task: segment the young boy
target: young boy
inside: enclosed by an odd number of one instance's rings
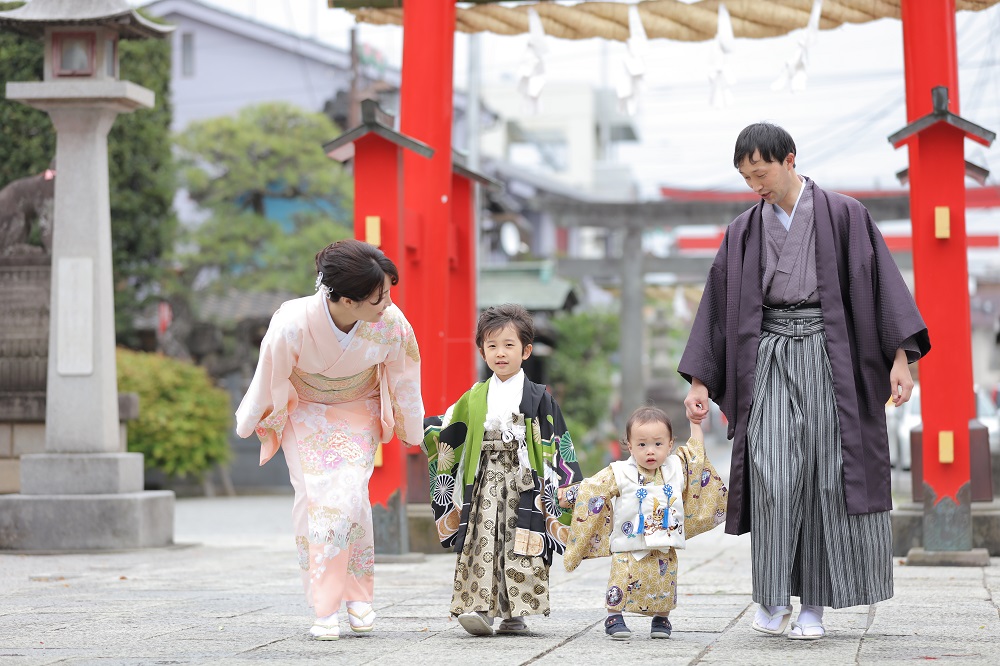
[[[507,304],[486,309],[479,318],[475,337],[479,352],[494,376],[473,386],[443,416],[425,419],[425,447],[429,463],[431,502],[441,544],[458,552],[451,612],[471,635],[492,635],[494,618],[501,617],[498,633],[527,633],[525,615],[549,614],[549,568],[554,553],[562,553],[566,542],[570,513],[559,507],[557,489],[582,480],[573,444],[558,406],[545,387],[526,378],[520,366],[531,355],[534,327],[530,314],[520,305]]]
[[[636,409],[627,421],[624,443],[630,452],[630,459],[615,462],[580,484],[562,491],[561,501],[574,506],[570,541],[563,558],[566,569],[572,572],[584,558],[611,556],[612,564],[605,599],[608,614],[604,630],[612,639],[623,640],[632,637],[622,613],[629,612],[652,616],[650,638],[670,638],[672,628],[668,613],[676,607],[677,549],[684,548],[685,540],[723,523],[728,491],[705,454],[701,426],[692,422],[689,442],[672,452],[674,441],[670,420],[662,410],[649,406]]]

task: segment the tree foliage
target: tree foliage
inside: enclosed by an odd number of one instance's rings
[[[194,122],[176,138],[183,159],[182,177],[192,199],[211,214],[206,221],[185,233],[184,251],[177,256],[183,285],[190,289],[209,275],[209,289],[278,290],[305,293],[313,288],[315,253],[327,244],[352,235],[353,181],[341,165],[328,159],[321,146],[340,132],[323,114],[307,112],[285,103],[267,103],[242,109],[237,115]]]
[[[163,255],[173,244],[177,227],[171,208],[176,184],[170,141],[171,110],[169,86],[171,65],[169,40],[121,40],[120,45],[120,77],[153,90],[156,96],[156,108],[119,115],[109,134],[108,148],[116,327],[119,342],[135,344],[134,319],[161,273]],[[0,86],[0,189],[13,180],[38,173],[47,168],[55,156],[55,132],[46,113],[5,98],[4,85]],[[43,42],[2,31],[0,35],[0,82],[43,80]],[[12,9],[24,3],[0,3],[0,11]]]
[[[550,381],[577,447],[581,463],[588,475],[603,467],[603,451],[595,449],[600,438],[594,430],[610,418],[613,366],[611,359],[619,350],[619,319],[615,313],[591,310],[555,316],[552,321],[557,337],[549,365]]]

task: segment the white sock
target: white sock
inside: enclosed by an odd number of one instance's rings
[[[348,610],[354,610],[362,614],[372,607],[370,602],[362,601],[347,601],[346,604]]]
[[[317,617],[315,622],[319,624],[332,624],[337,622],[337,612],[323,617]]]
[[[769,620],[765,617],[757,616],[758,623],[770,630],[775,630],[781,625],[784,620],[784,615],[778,615],[780,616],[773,617]],[[760,610],[773,616],[781,610],[784,609],[790,609],[790,606],[771,606],[760,604]]]
[[[824,611],[824,607],[822,606],[803,604],[800,609],[797,621],[800,624],[822,624],[822,620]]]

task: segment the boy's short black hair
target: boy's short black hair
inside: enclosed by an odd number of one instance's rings
[[[748,126],[742,130],[737,139],[734,154],[734,167],[739,168],[743,160],[751,158],[756,150],[764,162],[783,162],[788,154],[796,155],[796,149],[794,141],[789,133],[781,127],[768,122],[759,122]]]
[[[480,315],[477,323],[476,334],[476,344],[479,349],[483,348],[485,338],[490,334],[500,330],[509,325],[513,325],[520,341],[524,347],[534,342],[534,326],[532,316],[523,306],[515,304],[504,304],[485,309]]]

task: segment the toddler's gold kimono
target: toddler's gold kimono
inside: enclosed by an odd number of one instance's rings
[[[614,463],[581,483],[574,508],[569,541],[563,560],[567,571],[573,571],[583,559],[611,556],[612,564],[605,600],[609,612],[631,612],[648,615],[664,614],[676,607],[677,548],[683,548],[684,540],[709,530],[725,521],[727,490],[716,470],[705,455],[703,442],[690,438],[686,444],[677,448],[651,478],[638,473],[638,479],[628,482],[623,474],[624,466],[636,467],[633,461]],[[644,548],[643,533],[652,542],[669,531],[676,546]],[[681,500],[683,516],[671,514],[670,498]],[[625,484],[631,493],[641,493],[643,502],[621,496]],[[654,488],[667,490],[657,498],[651,492]]]

